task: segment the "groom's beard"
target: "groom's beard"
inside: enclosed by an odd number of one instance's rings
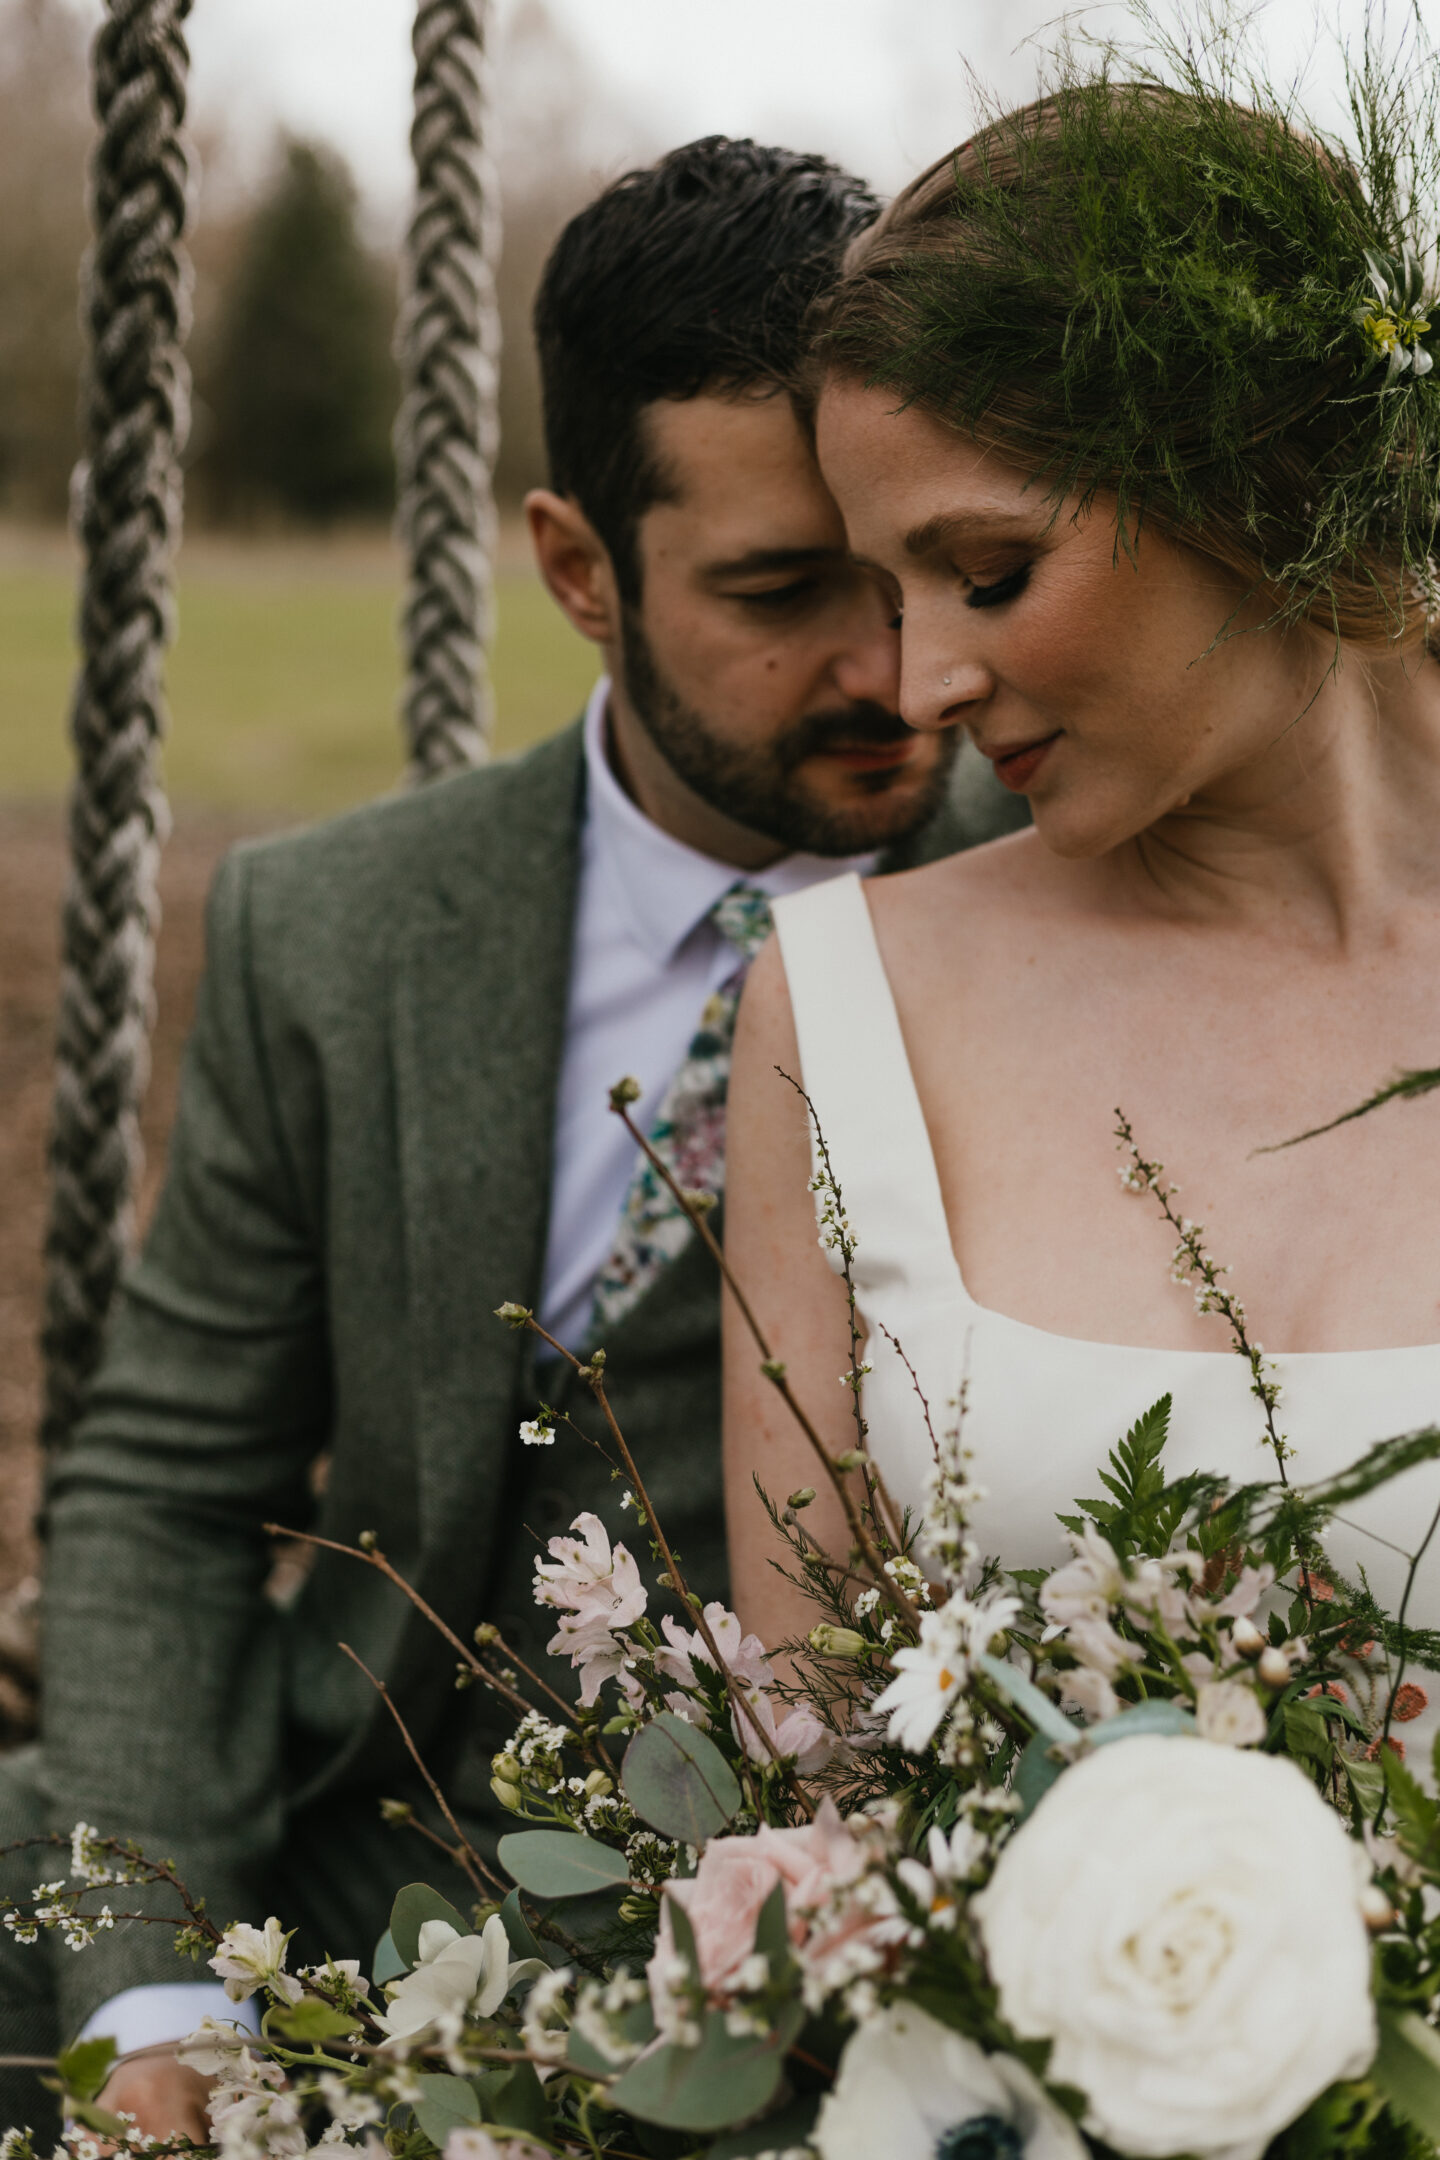
[[[914,740],[914,734],[897,715],[868,700],[807,714],[761,744],[737,745],[717,736],[700,712],[687,705],[660,671],[634,611],[625,609],[622,624],[622,648],[629,701],[639,719],[674,771],[702,800],[732,820],[790,850],[841,857],[895,845],[927,825],[942,804],[959,745],[959,730],[938,740],[932,762],[920,777],[910,765],[844,770],[840,788],[847,800],[834,800],[839,768],[822,771],[827,754],[854,748],[883,748]]]

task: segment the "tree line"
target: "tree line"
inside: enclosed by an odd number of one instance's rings
[[[392,429],[399,394],[394,342],[398,268],[394,254],[367,238],[352,177],[338,153],[324,143],[280,137],[260,184],[212,202],[204,187],[190,245],[195,266],[194,411],[187,491],[192,519],[247,525],[387,516],[394,504]],[[83,182],[94,129],[87,102],[86,37],[65,0],[0,0],[0,512],[49,520],[64,516],[77,445],[76,418],[83,355],[77,313],[77,269],[88,237]],[[499,492],[511,500],[545,475],[529,311],[539,267],[558,227],[604,178],[654,151],[587,79],[539,0],[525,0],[510,23],[499,66],[500,161],[506,242],[499,275],[503,342]],[[223,143],[202,133],[201,162],[223,163]]]

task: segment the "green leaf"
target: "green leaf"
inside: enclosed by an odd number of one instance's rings
[[[473,1932],[466,1920],[434,1890],[422,1883],[413,1883],[402,1888],[396,1896],[392,1909],[389,1932],[396,1955],[401,1959],[404,1971],[411,1968],[418,1962],[418,1940],[421,1927],[430,1920],[444,1921],[463,1936]]]
[[[1396,2113],[1429,2137],[1440,2142],[1440,2036],[1413,2012],[1382,2005],[1379,2012],[1380,2046],[1368,2076]]]
[[[783,1881],[777,1881],[763,1903],[756,1923],[754,1950],[766,1958],[772,1981],[778,1980],[790,1965],[792,1953],[788,1927],[785,1894]]]
[[[543,1945],[532,1932],[520,1906],[520,1891],[516,1889],[510,1892],[499,1908],[502,1923],[505,1927],[512,1957],[516,1961],[535,1959],[552,1967],[567,1962],[565,1954],[556,1944]]]
[[[424,2135],[442,2151],[452,2130],[462,2127],[478,2126],[483,2119],[480,2098],[467,2080],[451,2075],[435,2073],[419,2075],[416,2081],[422,2097],[414,2103],[415,2118]]]
[[[751,2160],[751,2156],[771,2152],[782,2152],[807,2148],[811,2143],[821,2098],[812,2094],[791,2101],[777,2112],[721,2138],[709,2149],[706,2160]]]
[[[1360,1814],[1368,1823],[1375,1820],[1385,1786],[1384,1770],[1379,1762],[1346,1759],[1344,1769]]]
[[[65,2111],[71,2118],[105,2138],[123,2138],[131,2128],[119,2116],[91,2101],[72,2099],[67,2102]]]
[[[568,2034],[567,2059],[571,2066],[589,2076],[611,2078],[619,2066],[604,2055],[572,2025]],[[653,2013],[648,1996],[621,2012],[615,2022],[619,2035],[633,2047],[646,2047],[656,2037]]]
[[[118,2053],[117,2041],[108,2036],[73,2043],[58,2055],[56,2067],[65,2092],[73,2098],[86,2102],[95,2100],[105,2085]]]
[[[804,2022],[800,2005],[787,2005],[775,2029],[766,2035],[733,2036],[726,2030],[726,2012],[714,2008],[706,2013],[698,2047],[683,2049],[667,2043],[640,2057],[609,2091],[610,2106],[667,2128],[713,2133],[761,2112],[771,2103],[780,2085],[785,2055]]]
[[[345,2012],[313,1996],[308,1996],[293,2005],[271,2008],[266,2017],[266,2031],[300,2044],[337,2039],[357,2030],[360,2021],[354,2014]]]
[[[1170,1699],[1144,1701],[1086,1730],[1084,1737],[1091,1747],[1139,1736],[1196,1736],[1194,1715],[1178,1702]]]
[[[1308,1764],[1317,1773],[1328,1774],[1333,1762],[1335,1748],[1324,1718],[1312,1703],[1292,1701],[1285,1706],[1282,1718],[1287,1751],[1300,1762]]]
[[[575,1833],[537,1830],[507,1834],[498,1841],[498,1858],[523,1892],[544,1897],[573,1897],[623,1885],[629,1881],[629,1867],[625,1854],[599,1841]]]
[[[1022,1815],[1028,1816],[1040,1802],[1068,1765],[1056,1758],[1050,1741],[1042,1734],[1034,1734],[1022,1751],[1014,1775],[1013,1788],[1021,1803]]]
[[[1080,1728],[1070,1722],[1018,1668],[985,1652],[976,1661],[978,1666],[1052,1745],[1073,1747],[1081,1737]]]
[[[485,2116],[498,2125],[543,2137],[550,2130],[550,2113],[541,2083],[533,2066],[528,2062],[513,2064],[485,2093]]]
[[[665,1710],[640,1729],[625,1752],[620,1781],[633,1808],[648,1825],[676,1841],[701,1846],[726,1827],[739,1809],[742,1794],[734,1774],[712,1739],[673,1713]]]
[[[376,1945],[372,1965],[372,1981],[376,1988],[383,1988],[388,1981],[398,1978],[409,1969],[397,1951],[391,1930],[387,1928]]]

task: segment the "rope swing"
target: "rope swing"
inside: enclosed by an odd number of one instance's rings
[[[46,1368],[42,1439],[52,1447],[69,1434],[102,1348],[103,1326],[132,1237],[135,1184],[141,1158],[138,1113],[148,1075],[158,858],[168,819],[156,759],[164,723],[162,660],[174,623],[172,563],[183,503],[180,458],[188,427],[189,377],[182,346],[188,325],[189,265],[182,246],[190,172],[182,141],[189,57],[181,28],[191,0],[112,0],[94,46],[94,98],[101,130],[90,175],[94,239],[83,274],[83,311],[89,343],[77,520],[84,558],[79,617],[81,668],[70,717],[77,767],[68,817],[72,865],[64,910],[43,1349]]]
[[[492,631],[496,516],[491,476],[498,446],[499,317],[495,279],[500,236],[498,180],[489,154],[493,13],[491,0],[420,0],[414,28],[415,114],[411,137],[417,197],[407,237],[399,346],[404,395],[396,434],[401,530],[409,560],[410,587],[403,625],[407,672],[403,711],[413,778],[432,778],[484,760],[491,731],[492,701],[485,656]]]
[[[190,182],[183,130],[189,60],[182,28],[192,0],[109,0],[94,46],[94,101],[100,128],[90,184],[94,238],[81,278],[88,358],[76,515],[83,556],[79,630],[82,662],[70,719],[77,763],[69,817],[72,868],[64,910],[45,1302],[43,1443],[53,1449],[71,1433],[103,1348],[106,1318],[133,1241],[141,1107],[149,1066],[158,857],[169,821],[157,768],[164,723],[163,656],[174,629],[173,559],[180,529],[190,381],[182,347],[188,327],[190,271],[182,243]],[[498,187],[487,151],[492,0],[420,0],[414,31],[416,204],[407,239],[399,343],[404,397],[397,429],[401,530],[408,558],[403,715],[411,779],[428,779],[483,760],[492,708],[485,657],[492,622],[499,328],[494,269],[499,243]]]

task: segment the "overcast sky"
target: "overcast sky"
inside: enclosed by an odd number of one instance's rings
[[[1036,54],[1025,42],[1057,21],[1065,0],[545,0],[552,17],[581,56],[600,97],[631,117],[638,154],[706,132],[751,133],[842,156],[887,191],[964,135],[973,112],[966,63],[1007,99],[1019,100],[1035,86]],[[355,166],[372,213],[385,224],[398,218],[406,195],[411,0],[195,0],[190,26],[196,113],[220,117],[243,162],[258,159],[277,123],[334,140]],[[1309,61],[1315,104],[1333,107],[1336,27],[1354,32],[1363,20],[1364,0],[1270,0],[1260,8],[1261,36],[1278,76],[1288,78]],[[1156,0],[1161,16],[1198,15],[1204,0]],[[1120,24],[1119,5],[1088,10],[1096,23]],[[1432,31],[1440,24],[1440,0],[1419,0]],[[499,0],[503,25],[521,0]],[[1391,0],[1392,17],[1404,17],[1408,0]]]

